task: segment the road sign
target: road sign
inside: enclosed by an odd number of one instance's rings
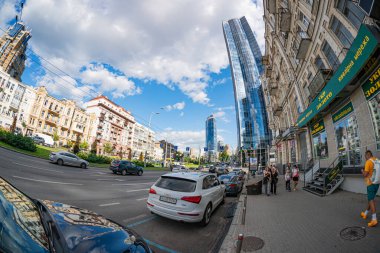
[[[178,150],[178,146],[174,146],[174,150],[177,151]]]
[[[204,151],[207,152],[208,150],[208,148],[206,147],[204,147]]]
[[[187,152],[190,151],[190,147],[186,147],[186,150]]]

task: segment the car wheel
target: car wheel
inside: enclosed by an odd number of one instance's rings
[[[82,163],[80,167],[83,169],[87,169],[87,165],[84,163]]]
[[[138,176],[142,176],[143,173],[140,169],[137,173]]]
[[[116,171],[112,171],[113,174],[117,174]]]
[[[226,192],[226,190],[223,195],[223,198],[221,202],[221,205],[225,204]]]
[[[209,224],[211,217],[212,212],[212,208],[211,203],[209,203],[206,208],[204,214],[203,218],[201,222],[202,227],[203,226],[207,226]]]
[[[62,166],[63,164],[63,160],[62,159],[58,159],[57,162],[58,165]]]
[[[127,171],[126,170],[122,170],[121,174],[124,176],[127,175]]]

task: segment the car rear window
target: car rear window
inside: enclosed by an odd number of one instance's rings
[[[157,183],[154,185],[157,187],[169,190],[181,192],[194,192],[196,188],[196,181],[181,178],[167,177],[161,177]]]

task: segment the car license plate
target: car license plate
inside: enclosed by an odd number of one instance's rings
[[[160,196],[160,201],[167,202],[167,203],[176,204],[177,200],[176,199],[164,196]]]

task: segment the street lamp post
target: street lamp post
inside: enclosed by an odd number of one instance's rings
[[[158,112],[151,112],[149,119],[149,122],[148,125],[150,131],[152,116],[155,114],[161,114]],[[145,150],[144,161],[144,167],[146,167],[146,160],[147,154],[147,150]],[[149,144],[148,142],[148,145],[149,147],[148,147],[150,151],[151,146],[150,148],[150,144],[149,140],[148,139]],[[149,139],[149,136],[148,137]]]

